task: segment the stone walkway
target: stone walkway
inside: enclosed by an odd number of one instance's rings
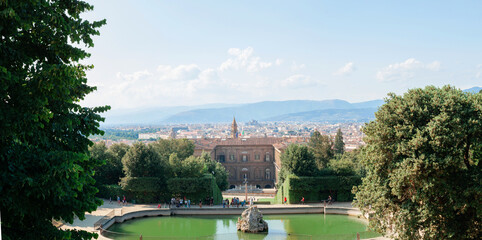
[[[109,203],[109,200],[104,200],[104,204],[98,207],[97,210],[91,213],[85,213],[85,220],[81,221],[77,219],[71,224],[64,224],[60,229],[74,229],[100,233],[94,229],[94,224],[99,220],[112,211],[114,211],[115,215],[118,216],[130,212],[153,209],[157,209],[157,204],[129,204],[126,206],[119,205],[115,202]],[[259,205],[260,208],[293,208],[311,206],[316,207],[314,206],[320,207],[324,205],[320,203],[308,203],[303,205],[299,204],[283,204],[263,205]],[[350,202],[336,202],[330,205],[327,205],[327,208],[353,208]],[[222,205],[208,206],[203,205],[202,209],[222,209]],[[389,238],[379,237],[370,240],[390,240]],[[99,239],[104,240],[110,240],[104,237],[99,234]],[[200,207],[196,205],[192,205],[191,208],[195,209]]]

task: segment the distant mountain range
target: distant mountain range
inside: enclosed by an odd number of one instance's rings
[[[212,123],[227,123],[232,121],[234,116],[238,122],[246,122],[251,120],[280,122],[285,121],[300,122],[304,121],[319,122],[365,122],[375,119],[374,114],[377,110],[385,102],[382,100],[377,100],[355,103],[350,103],[343,100],[335,99],[318,101],[308,100],[268,101],[245,104],[211,104],[195,106],[184,106],[121,110],[112,110],[103,115],[107,121],[102,125],[125,125],[140,124],[145,125],[154,124]],[[482,87],[474,87],[463,91],[476,93],[482,90]]]
[[[309,120],[304,120],[303,115],[311,119],[315,119],[312,115],[323,112],[323,116],[328,116],[329,110],[337,110],[340,121],[353,120],[357,121],[358,118],[353,114],[353,109],[357,109],[370,112],[363,114],[365,120],[367,115],[373,114],[377,107],[382,105],[383,101],[379,100],[357,103],[352,103],[342,100],[325,100],[321,101],[301,100],[293,100],[289,101],[268,101],[223,108],[211,109],[199,109],[181,112],[168,117],[164,121],[170,123],[206,123],[229,122],[235,116],[237,121],[244,122],[255,119],[261,121],[311,121]],[[334,119],[330,117],[328,118],[319,118],[315,121],[330,121]]]
[[[481,91],[482,89],[482,87],[472,87],[472,88],[464,90],[462,91],[466,92],[477,93]]]
[[[185,106],[154,108],[123,110],[112,110],[103,115],[107,120],[103,125],[157,124],[207,123],[212,123],[231,122],[234,116],[238,122],[244,122],[252,120],[264,121],[364,121],[373,119],[373,114],[380,105],[384,104],[383,100],[378,100],[356,103],[352,103],[342,100],[325,100],[321,101],[303,100],[292,100],[288,101],[268,101],[246,104],[215,104],[196,106]],[[304,120],[304,115],[308,120]]]

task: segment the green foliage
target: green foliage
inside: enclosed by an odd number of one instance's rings
[[[179,159],[183,160],[187,158],[192,155],[193,155],[194,151],[194,147],[195,147],[193,142],[187,139],[171,139],[167,140],[165,139],[161,139],[156,142],[152,143],[151,145],[160,156],[163,161],[168,161],[171,154],[176,153]]]
[[[213,197],[215,204],[220,204],[222,200],[222,196],[221,192],[217,186],[215,178],[208,174],[207,174],[200,178],[173,178],[169,179],[167,184],[169,190],[174,196],[181,197],[185,197],[195,203],[200,200],[203,200],[207,197]]]
[[[148,203],[159,202],[161,197],[161,193],[165,188],[163,183],[159,177],[131,177],[127,176],[122,179],[120,184],[125,192],[126,191],[128,199],[134,200],[138,203]],[[162,198],[166,198],[163,195]]]
[[[122,176],[123,178],[122,164],[121,160],[114,154],[106,147],[104,142],[101,142],[89,147],[90,157],[96,161],[104,162],[104,165],[95,168],[95,173],[94,177],[96,181],[96,187],[103,185],[108,184],[117,184]]]
[[[311,151],[313,152],[318,169],[322,169],[327,167],[328,163],[334,156],[333,147],[333,143],[330,137],[331,136],[321,135],[319,131],[315,131],[312,135],[310,139],[309,146]]]
[[[18,0],[16,1],[0,1],[0,138],[0,205],[2,221],[2,239],[90,239],[97,235],[92,233],[65,231],[56,228],[51,224],[52,219],[61,219],[71,223],[76,215],[83,220],[86,211],[93,211],[102,202],[94,197],[97,190],[94,186],[93,170],[103,162],[88,158],[89,135],[102,133],[98,127],[103,118],[98,114],[109,109],[108,107],[84,108],[77,103],[96,88],[88,86],[85,71],[93,67],[78,63],[90,55],[77,45],[93,46],[92,36],[100,34],[97,30],[106,21],[92,22],[81,19],[79,15],[94,8],[83,1],[70,0],[62,1]]]
[[[117,140],[125,139],[130,140],[138,140],[138,138],[139,132],[135,130],[128,130],[110,129],[105,129],[105,134],[102,136],[97,136],[102,139]]]
[[[349,152],[345,152],[341,155],[336,155],[335,158],[331,159],[328,165],[329,169],[330,169],[337,175],[346,175],[344,176],[353,175],[365,176],[365,171],[361,163],[362,155],[361,157],[362,148]]]
[[[194,178],[201,177],[205,172],[205,166],[200,157],[198,157],[190,156],[182,162],[182,168],[181,173],[178,177],[190,177]]]
[[[99,191],[97,195],[98,197],[107,199],[112,198],[113,201],[115,201],[117,196],[122,196],[127,195],[127,192],[123,190],[121,186],[116,184],[117,185],[101,185],[98,187]]]
[[[370,227],[381,232],[390,231],[398,239],[478,239],[481,234],[482,223],[481,202],[482,192],[480,158],[480,146],[482,138],[482,94],[466,93],[448,86],[440,88],[430,86],[423,89],[411,89],[401,97],[391,93],[376,114],[376,120],[369,123],[363,130],[366,135],[363,164],[367,170],[366,176],[356,192],[356,205],[365,212],[370,212]]]
[[[122,160],[126,175],[121,182],[122,187],[126,192],[129,198],[134,199],[138,202],[150,203],[168,199],[174,194],[190,194],[197,198],[202,195],[213,196],[217,194],[212,192],[219,192],[227,188],[227,172],[221,164],[212,160],[208,154],[204,154],[200,157],[186,156],[193,153],[192,142],[184,140],[162,140],[148,145],[141,143],[135,143],[125,154]],[[214,191],[212,187],[203,187],[206,185],[192,184],[186,189],[181,191],[171,184],[171,189],[167,189],[168,181],[179,181],[177,179],[198,179],[205,178],[206,175],[215,176],[212,181],[217,185]],[[109,150],[114,155],[113,151]],[[169,154],[168,158],[165,157]]]
[[[298,176],[312,176],[316,174],[316,170],[315,159],[313,153],[309,150],[307,146],[294,144],[292,144],[287,147],[285,151],[281,156],[282,169],[288,173],[294,174]]]
[[[345,145],[343,141],[343,135],[341,131],[341,129],[338,129],[337,133],[335,137],[334,147],[333,149],[335,154],[343,154],[344,152],[344,147]]]
[[[121,183],[120,184],[127,193],[129,198],[134,199],[139,203],[150,203],[159,201],[160,198],[167,198],[166,187],[166,183],[169,171],[169,166],[167,162],[162,161],[159,154],[155,151],[157,149],[139,142],[134,144],[124,156],[122,162],[124,167],[125,177],[121,179]]]
[[[211,174],[215,175],[216,182],[220,190],[223,191],[227,189],[228,187],[228,174],[225,168],[222,164],[218,162],[213,160],[208,153],[204,152],[203,151],[201,158],[204,163],[204,173]]]
[[[156,177],[127,177],[123,178],[120,185],[122,186],[123,190],[129,191],[142,192],[155,192],[159,191],[160,185],[160,178]]]
[[[123,139],[132,140],[138,140],[138,138],[139,134],[144,133],[154,133],[158,132],[161,128],[153,128],[149,127],[151,128],[135,129],[113,129],[109,128],[104,130],[106,134],[102,135],[97,135],[93,137],[97,139],[112,140],[125,140]]]
[[[353,187],[359,185],[362,179],[358,176],[336,176],[314,177],[299,177],[292,175],[286,177],[286,179],[278,190],[277,196],[275,198],[275,202],[281,203],[286,195],[287,203],[299,203],[303,196],[307,202],[320,202],[327,199],[330,194],[335,201],[352,201],[354,196],[351,192]]]
[[[122,160],[126,177],[142,177],[163,176],[166,172],[166,163],[161,160],[160,156],[152,146],[148,146],[143,143],[138,142],[133,145],[125,155]]]
[[[130,147],[126,144],[122,143],[116,143],[109,147],[109,150],[112,154],[115,159],[114,161],[116,165],[120,164],[122,167],[122,159],[129,150]]]

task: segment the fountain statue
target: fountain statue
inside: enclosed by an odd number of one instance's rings
[[[268,230],[268,226],[267,222],[263,220],[263,217],[261,213],[256,206],[252,206],[242,212],[241,218],[238,218],[238,221],[236,225],[238,231],[253,233],[263,232],[267,232]]]

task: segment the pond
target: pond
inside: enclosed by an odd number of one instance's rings
[[[356,238],[356,233],[359,232],[362,238],[367,238],[380,236],[379,234],[367,231],[366,221],[355,217],[340,215],[306,214],[290,214],[288,215],[265,215],[264,219],[268,223],[269,229],[268,233],[260,234],[252,234],[237,232],[236,228],[236,224],[238,216],[231,215],[209,216],[187,216],[153,217],[143,218],[130,220],[120,224],[115,224],[104,233],[104,236],[117,240],[125,240],[138,239],[142,233],[143,240],[152,239],[243,239],[312,239],[352,240]]]

